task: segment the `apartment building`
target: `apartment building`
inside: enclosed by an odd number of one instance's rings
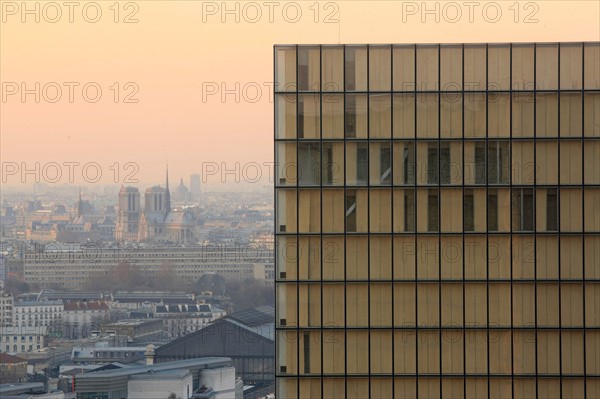
[[[34,250],[27,251],[24,256],[24,277],[26,282],[37,284],[41,287],[56,287],[73,290],[81,290],[89,280],[105,278],[120,263],[128,263],[137,267],[144,276],[153,279],[166,269],[171,270],[176,278],[188,281],[196,281],[206,273],[216,273],[227,279],[240,280],[255,278],[255,269],[260,269],[264,274],[263,279],[273,281],[273,249],[261,245],[210,244],[196,247],[135,247],[127,249],[119,248],[92,248],[80,247],[63,250],[56,250],[51,246],[39,246]]]
[[[278,397],[417,398],[483,397],[502,398],[600,397],[600,43],[557,43],[385,45],[279,45],[274,47],[276,197],[276,376]]]
[[[12,326],[13,320],[13,316],[14,298],[12,293],[7,293],[2,290],[0,293],[0,327]]]
[[[102,322],[106,322],[110,317],[110,309],[106,301],[90,301],[68,301],[64,302],[64,310],[62,320],[62,332],[64,337],[71,339],[77,339],[89,337],[93,331],[97,330]]]
[[[178,338],[199,330],[216,320],[226,315],[225,311],[209,304],[170,304],[166,305],[159,305],[155,306],[153,316],[154,318],[162,320],[165,336],[170,339]]]
[[[16,354],[37,351],[46,347],[47,345],[48,331],[48,327],[15,326],[9,327],[0,327],[0,352],[7,352],[11,354]]]
[[[64,306],[62,300],[45,300],[41,301],[35,300],[18,300],[14,302],[13,311],[13,326],[42,327],[46,327],[51,326],[60,330],[62,321]]]

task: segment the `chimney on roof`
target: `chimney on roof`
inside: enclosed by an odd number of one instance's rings
[[[152,344],[148,344],[150,345],[147,345],[145,353],[146,360],[146,364],[149,365],[153,365],[154,363],[155,350],[155,346]]]

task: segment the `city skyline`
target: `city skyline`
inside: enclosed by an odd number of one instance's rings
[[[295,399],[600,398],[600,0],[435,1],[357,0],[248,1],[145,0],[65,2],[0,0],[0,396],[93,399]]]

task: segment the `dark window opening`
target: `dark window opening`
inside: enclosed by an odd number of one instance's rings
[[[404,231],[415,231],[415,204],[414,193],[412,192],[404,195]]]
[[[498,231],[498,198],[497,193],[490,190],[488,194],[488,207],[487,211],[488,215],[488,231]]]
[[[486,163],[485,142],[477,142],[475,146],[475,184],[486,184]]]
[[[414,184],[415,178],[415,165],[414,142],[408,142],[405,146],[403,154],[404,169],[403,172],[403,180],[404,184]]]
[[[438,194],[437,190],[430,190],[428,197],[428,231],[439,231],[439,201]]]
[[[345,71],[345,91],[356,90],[356,57],[355,50],[350,48],[346,48]]]
[[[557,189],[547,189],[547,195],[546,210],[547,218],[546,217],[547,226],[546,227],[547,231],[558,231],[558,198]]]
[[[534,231],[534,198],[533,189],[517,188],[512,191],[513,230],[520,231]]]
[[[304,373],[310,373],[310,337],[309,333],[304,333],[304,337],[303,335],[304,341]]]
[[[438,152],[437,143],[430,143],[428,150],[428,155],[427,178],[427,184],[438,184]]]
[[[451,174],[450,172],[451,168],[450,161],[450,148],[449,143],[442,143],[440,150],[440,178],[442,184],[450,184],[450,178]]]
[[[333,184],[334,171],[335,167],[333,160],[333,149],[331,143],[323,143],[323,159],[325,166],[323,174],[323,184],[329,184],[327,185]]]
[[[464,199],[464,231],[475,231],[474,224],[474,198],[472,190],[465,190]]]
[[[366,143],[359,143],[357,147],[357,165],[356,163],[357,171],[356,169],[357,183],[360,184],[367,184],[368,174],[368,149]]]
[[[298,104],[298,117],[297,132],[298,138],[304,138],[304,121],[305,109],[304,99],[300,96],[299,95]]]
[[[346,97],[345,106],[345,138],[356,138],[357,126],[357,112],[356,97],[351,95]]]

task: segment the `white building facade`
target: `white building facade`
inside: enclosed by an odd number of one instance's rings
[[[64,307],[62,329],[63,334],[66,338],[73,339],[87,338],[91,335],[92,331],[99,330],[101,324],[109,320],[110,314],[110,310],[108,304],[103,301],[71,301],[65,302]]]
[[[20,327],[48,327],[53,326],[57,327],[61,325],[64,306],[62,301],[15,301],[13,308],[13,326]]]
[[[0,352],[6,352],[12,354],[17,354],[27,352],[31,352],[45,348],[47,345],[47,327],[14,326],[9,327],[0,327]]]

